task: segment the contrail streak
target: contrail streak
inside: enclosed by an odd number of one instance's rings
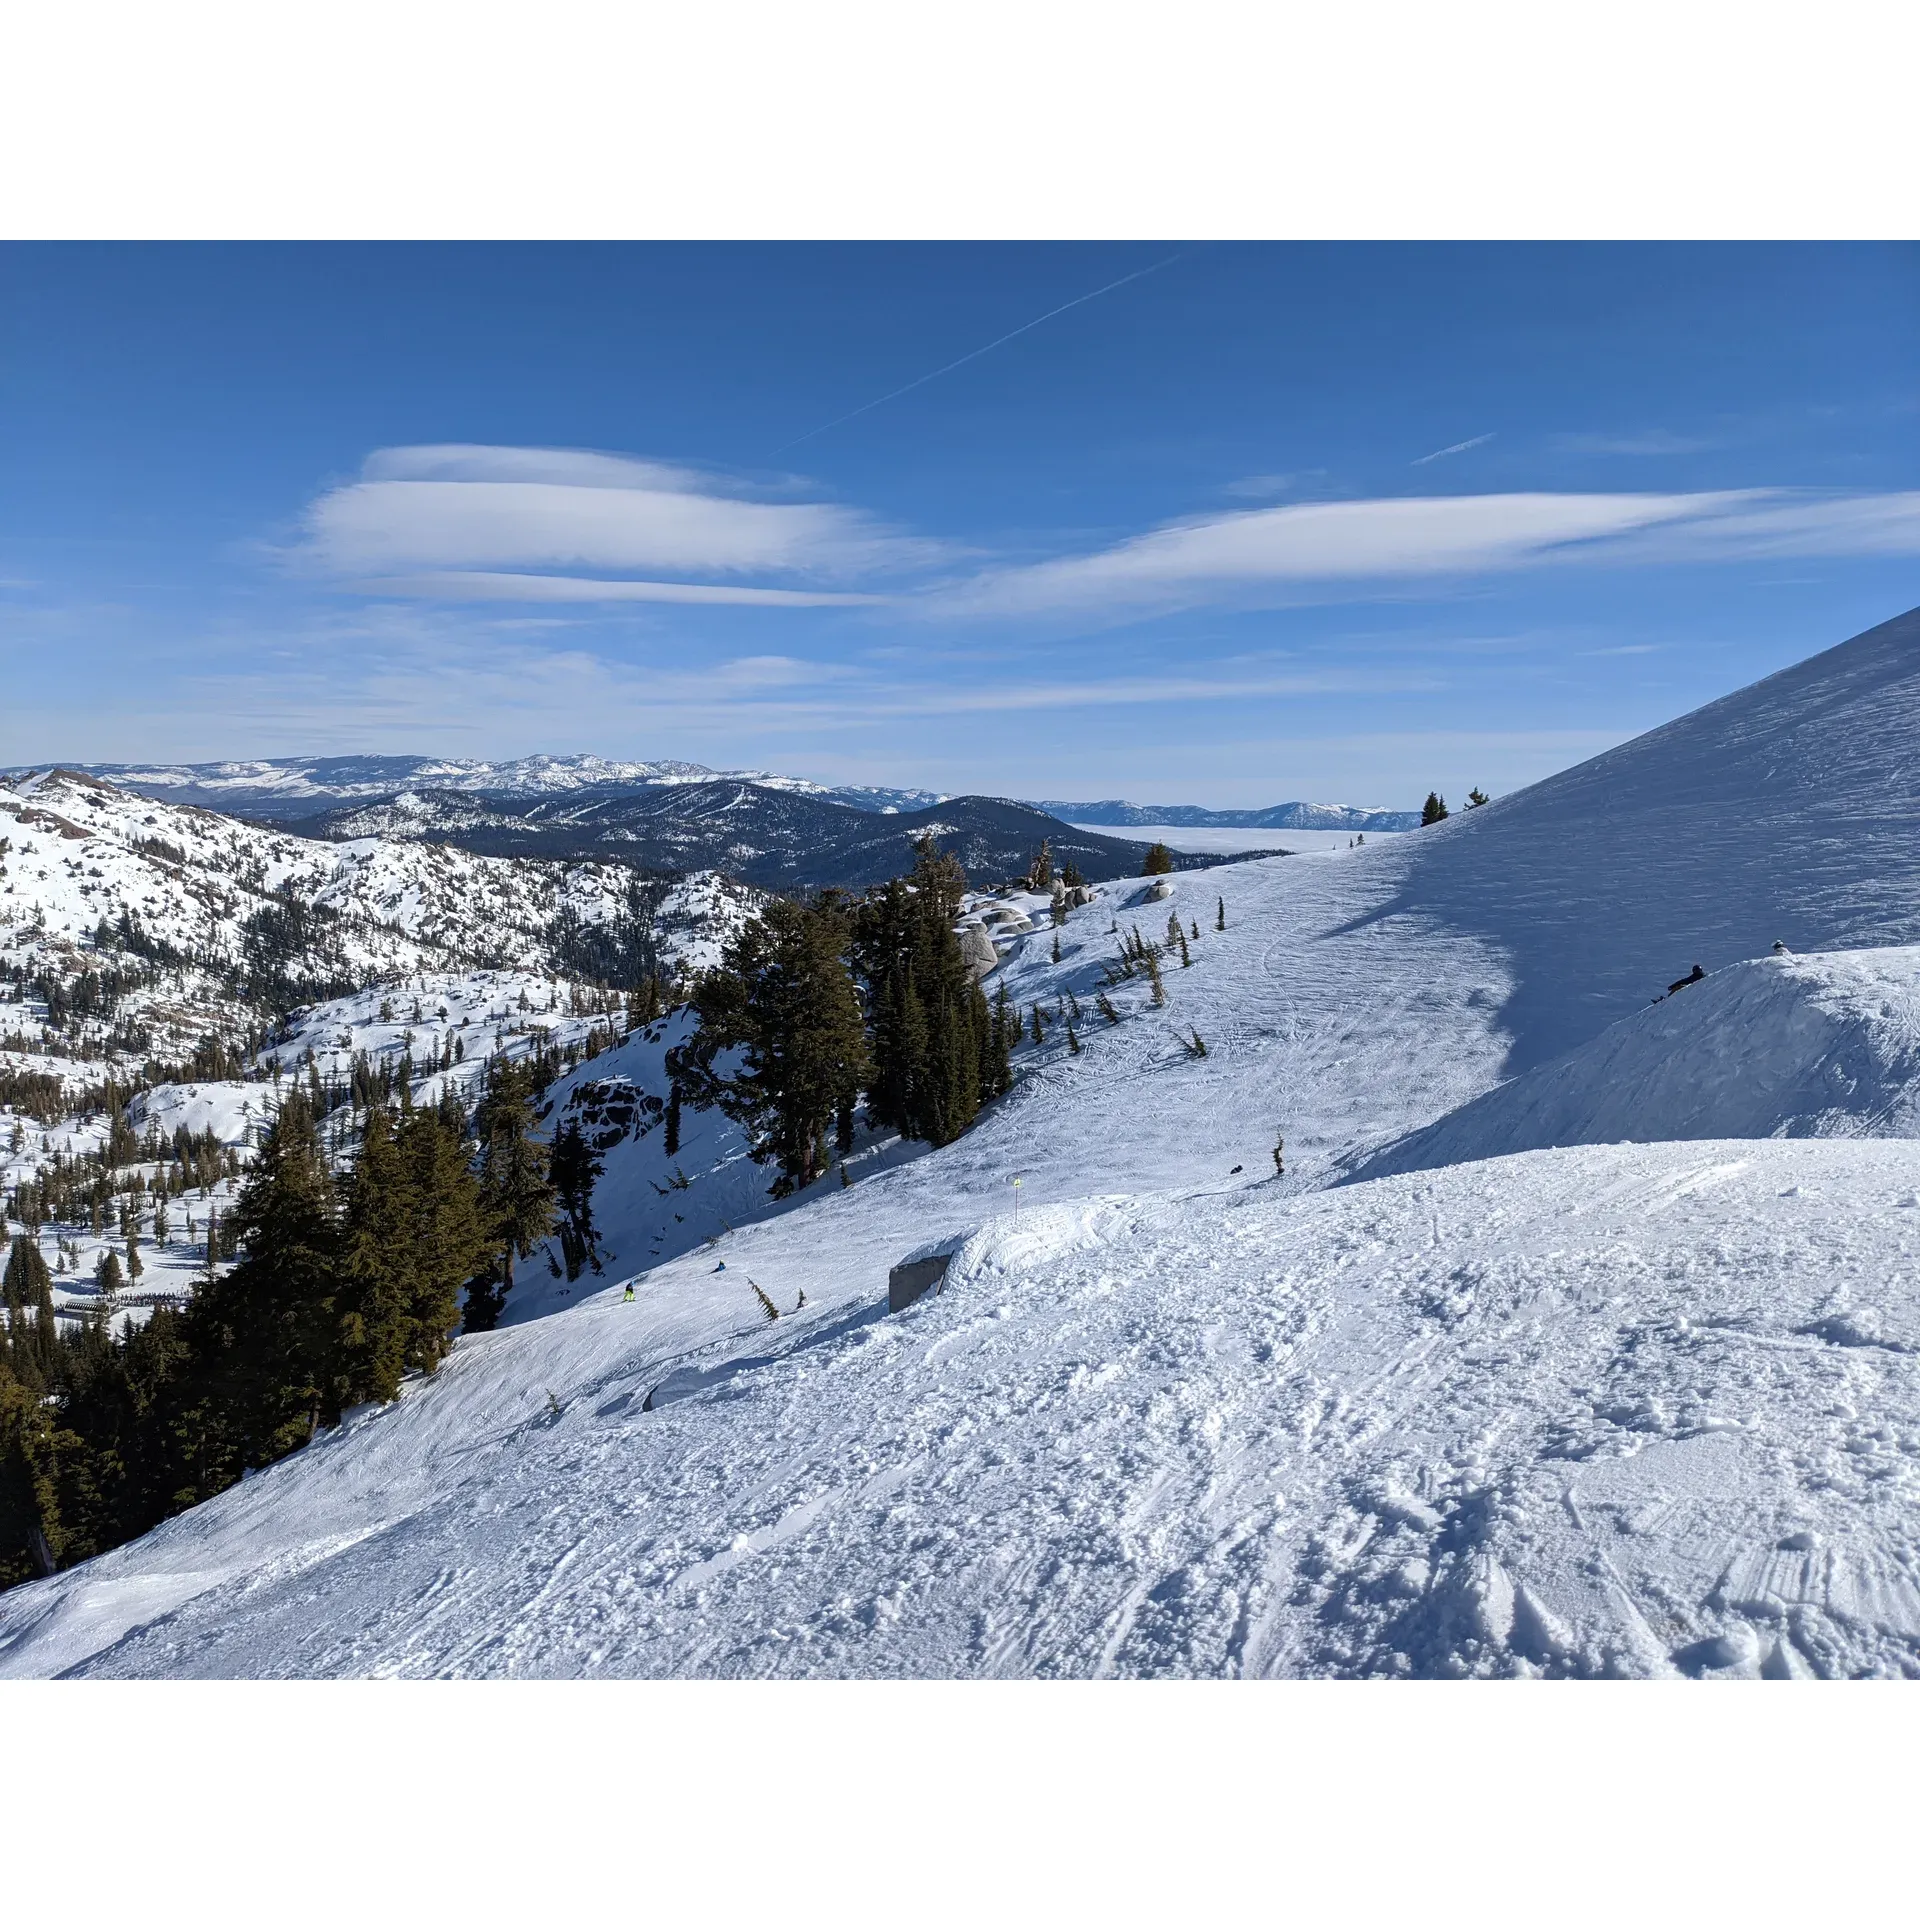
[[[909,392],[988,353],[1057,316],[1170,265],[1187,250],[1181,249],[1161,260],[1060,305],[953,361],[813,429],[773,450],[776,456]]]
[[[1489,432],[1443,448],[1414,460],[1409,464],[1418,465],[1427,464],[1438,459],[1482,445],[1494,438],[1496,434]]]

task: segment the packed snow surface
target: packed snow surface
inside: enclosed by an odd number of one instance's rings
[[[1144,847],[1157,841],[1175,850],[1198,853],[1241,854],[1280,852],[1292,854],[1327,852],[1352,848],[1357,837],[1352,831],[1302,830],[1279,828],[1191,826],[1117,826],[1085,822],[1068,822],[1084,829],[1138,842]]]
[[[1104,887],[1057,932],[1031,901],[985,985],[1053,1018],[1017,1052],[1017,1089],[955,1145],[890,1165],[877,1138],[853,1182],[724,1223],[674,1258],[635,1248],[661,1228],[645,1126],[611,1144],[596,1213],[630,1207],[600,1289],[526,1300],[522,1323],[464,1340],[440,1376],[117,1553],[0,1598],[0,1671],[213,1674],[1529,1674],[1766,1677],[1919,1673],[1920,1144],[1907,1135],[1912,981],[1920,944],[1920,617],[1908,616],[1552,780],[1444,824],[1323,859],[1279,859]],[[624,1075],[641,1113],[664,1034],[644,1032],[577,1072],[563,1097]],[[934,1245],[958,1249],[944,1290],[889,1318],[887,1268]],[[1422,1131],[1429,1167],[1351,1182],[1356,1159]],[[1118,957],[1131,931],[1158,943],[1166,1005]],[[740,1152],[716,1135],[696,1154],[687,1199]],[[1709,978],[1651,1006],[1697,960]]]
[[[1275,1190],[1116,1197],[1004,1216],[967,1238],[944,1291],[889,1319],[873,1279],[908,1218],[861,1207],[886,1181],[811,1208],[807,1234],[753,1229],[654,1274],[631,1306],[612,1288],[568,1313],[463,1343],[441,1378],[89,1569],[6,1596],[0,1672],[136,1675],[1820,1675],[1920,1673],[1920,1298],[1920,1148],[1909,1142],[1681,1143],[1544,1153],[1290,1198]],[[748,1277],[789,1312],[765,1323]]]

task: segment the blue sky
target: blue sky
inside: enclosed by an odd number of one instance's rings
[[[957,790],[1254,805],[1295,798],[1411,805],[1429,788],[1509,790],[1920,602],[1920,248],[1891,246],[786,245],[6,247],[0,254],[0,631],[9,657],[0,760],[205,758],[308,752],[603,752]]]

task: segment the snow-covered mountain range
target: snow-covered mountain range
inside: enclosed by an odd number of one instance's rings
[[[501,761],[398,755],[330,756],[176,764],[86,764],[81,770],[141,794],[259,819],[296,820],[411,796],[483,795],[509,806],[593,790],[604,804],[652,788],[717,783],[813,797],[865,813],[922,812],[958,797],[929,789],[825,784],[755,769],[724,771],[681,760],[620,761],[580,754],[531,756]],[[1262,809],[1217,810],[1181,805],[1155,806],[1110,800],[1015,802],[1084,825],[1222,827],[1388,832],[1418,827],[1419,813],[1291,801]],[[15,774],[48,769],[9,769]]]
[[[527,796],[566,794],[581,788],[634,788],[725,780],[747,781],[779,791],[819,795],[865,811],[900,811],[933,805],[949,796],[922,790],[852,786],[831,788],[807,780],[761,771],[725,772],[681,760],[617,761],[590,754],[530,756],[502,761],[407,755],[328,756],[174,764],[92,763],[80,769],[129,790],[185,804],[262,819],[296,819],[363,801],[387,799],[404,792],[437,792]]]
[[[608,978],[647,964],[705,966],[752,906],[749,891],[712,873],[647,879],[614,861],[502,859],[390,837],[319,841],[140,796],[83,773],[62,771],[0,780],[0,958],[15,984],[0,1009],[5,1045],[33,1069],[93,1079],[153,1056],[177,1058],[207,1034],[233,1035],[271,1010],[236,998],[237,979],[271,974],[281,1003],[358,982],[462,964]],[[92,980],[75,1011],[55,1020],[46,986]]]
[[[505,1326],[463,1339],[439,1375],[117,1552],[0,1597],[0,1672],[23,1674],[751,1674],[1920,1676],[1920,1126],[1913,1002],[1920,952],[1920,612],[1900,618],[1542,784],[1435,827],[1325,854],[1104,883],[1059,931],[1014,932],[988,986],[1066,1016],[1019,1048],[1015,1091],[938,1153],[863,1137],[847,1178],[765,1206],[716,1116],[673,1184],[651,1118],[669,1026],[640,1029],[554,1087],[555,1111],[608,1114],[604,1205],[620,1224],[603,1283],[524,1295]],[[888,1269],[909,1257],[948,1260],[941,1289],[890,1315]],[[1161,942],[1164,998],[1115,968],[1120,936]]]

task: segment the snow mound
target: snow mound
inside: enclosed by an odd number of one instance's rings
[[[1632,1140],[1847,1136],[1920,1137],[1920,946],[1755,960],[1726,969],[1625,1019],[1573,1052],[1503,1084],[1360,1164],[1364,1175],[1395,1173],[1535,1149]]]

